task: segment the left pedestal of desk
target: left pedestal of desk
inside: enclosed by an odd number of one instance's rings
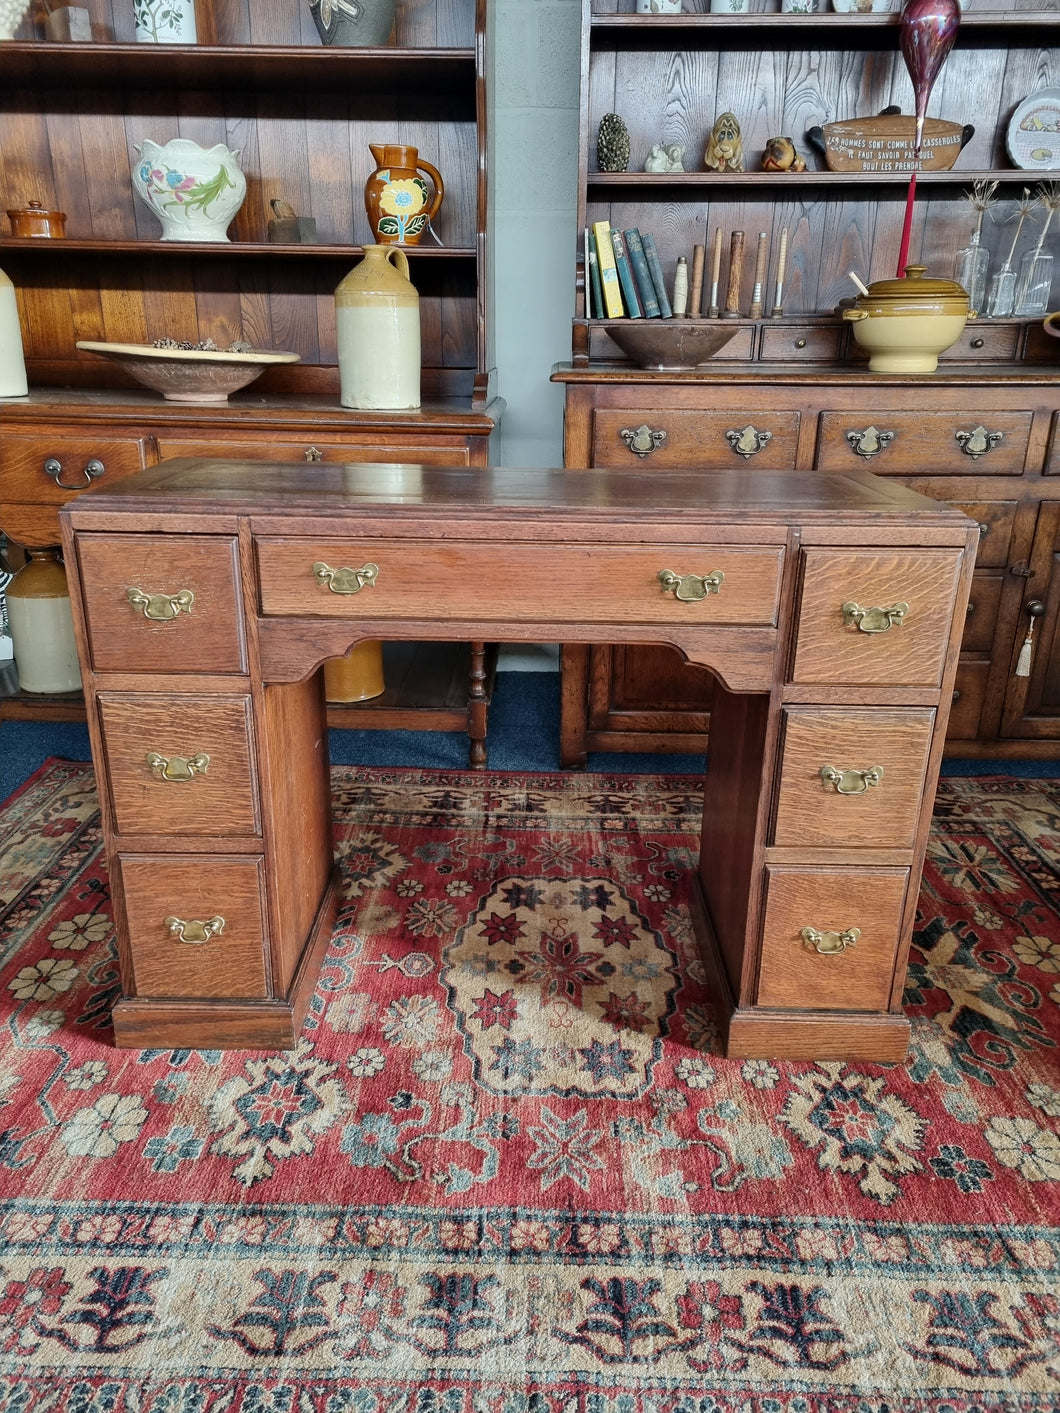
[[[302,683],[265,687],[257,670],[256,620],[243,601],[250,568],[242,566],[236,522],[200,534],[63,532],[83,672],[87,712],[101,805],[121,969],[122,993],[113,1015],[116,1044],[130,1047],[291,1048],[295,1045],[336,913],[324,700],[318,672]]]

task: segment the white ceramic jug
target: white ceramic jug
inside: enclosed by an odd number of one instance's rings
[[[246,180],[237,163],[238,152],[232,152],[223,143],[206,150],[191,140],[178,138],[161,145],[149,139],[134,145],[141,158],[133,168],[134,189],[163,225],[162,240],[179,241],[228,242],[227,228],[242,204],[246,193]]]

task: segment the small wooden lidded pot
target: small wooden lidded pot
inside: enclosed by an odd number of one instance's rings
[[[34,237],[39,238],[61,238],[65,236],[66,212],[45,210],[39,201],[30,201],[27,208],[10,209],[6,212],[11,224],[12,236],[18,238]]]

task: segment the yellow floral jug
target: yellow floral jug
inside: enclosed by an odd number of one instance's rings
[[[343,279],[335,291],[337,352],[340,376],[340,402],[345,407],[374,410],[404,410],[420,408],[421,338],[418,292],[409,280],[409,264],[404,251],[392,245],[365,245],[363,260]]]
[[[433,165],[420,157],[416,146],[370,143],[369,147],[377,165],[365,185],[365,205],[368,218],[376,243],[383,244],[417,245],[440,206],[444,195],[444,185],[441,175]],[[433,187],[433,193],[421,173],[426,173]]]

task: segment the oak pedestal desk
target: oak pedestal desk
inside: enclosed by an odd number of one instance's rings
[[[979,526],[954,509],[867,473],[583,472],[368,465],[302,466],[189,458],[165,463],[69,501],[61,515],[115,912],[122,982],[113,1022],[120,1047],[289,1048],[295,1045],[337,911],[321,664],[363,638],[668,643],[717,676],[696,899],[697,922],[729,1056],[900,1061],[909,1037],[900,999]]]

